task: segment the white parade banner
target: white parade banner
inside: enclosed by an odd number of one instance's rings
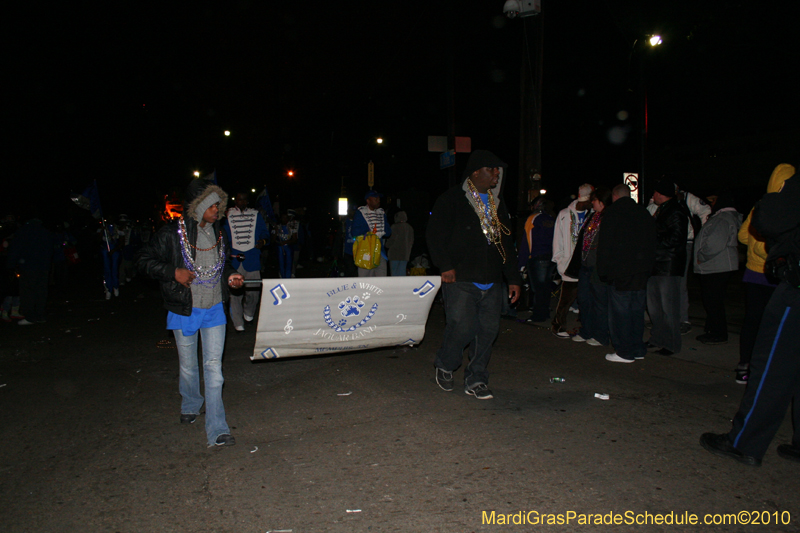
[[[429,311],[441,283],[440,276],[399,276],[393,277],[277,279],[263,279],[261,302],[255,346],[251,360],[271,359],[352,351],[402,345],[413,346],[423,339]]]

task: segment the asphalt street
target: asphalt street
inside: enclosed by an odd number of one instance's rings
[[[491,531],[800,531],[800,465],[778,457],[774,448],[792,438],[788,416],[759,469],[708,454],[697,442],[703,431],[726,432],[744,389],[733,380],[738,356],[737,322],[743,316],[739,285],[732,286],[729,307],[732,334],[728,344],[706,347],[693,339],[702,331],[702,314],[693,295],[691,313],[696,329],[684,338],[684,349],[672,358],[652,355],[627,366],[604,361],[608,349],[556,338],[545,329],[504,318],[490,366],[493,400],[480,401],[457,390],[445,393],[435,383],[432,361],[442,337],[444,314],[441,305],[434,304],[423,343],[415,347],[251,363],[254,327],[238,335],[229,325],[224,362],[226,411],[237,445],[224,448],[206,448],[203,424],[180,425],[177,356],[155,285],[136,279],[122,288],[119,298],[104,300],[100,283],[78,281],[50,295],[47,323],[25,327],[0,322],[0,407],[3,413],[0,454],[0,530],[9,532],[140,531],[208,532]]]

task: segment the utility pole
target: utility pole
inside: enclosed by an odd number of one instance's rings
[[[537,16],[526,17],[521,20],[523,31],[520,100],[521,111],[520,134],[519,172],[517,206],[517,211],[521,218],[526,215],[529,198],[529,190],[533,188],[541,189],[540,180],[533,180],[534,176],[540,177],[542,166],[541,139],[542,123],[542,104],[541,100],[542,88],[543,28],[543,14]]]

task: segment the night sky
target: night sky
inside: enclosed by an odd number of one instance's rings
[[[7,168],[2,187],[8,212],[34,198],[56,215],[71,208],[69,196],[97,180],[105,215],[148,216],[166,192],[183,189],[195,169],[205,174],[215,169],[223,189],[266,187],[286,207],[307,207],[317,213],[333,209],[343,182],[352,201],[359,204],[365,192],[368,160],[376,163],[376,189],[391,196],[418,200],[422,207],[447,187],[447,172],[438,169],[438,154],[427,153],[427,136],[448,134],[448,81],[452,71],[456,135],[472,137],[472,147],[492,150],[510,164],[505,197],[514,205],[519,164],[521,63],[525,58],[537,66],[539,54],[523,45],[542,31],[542,176],[555,199],[573,192],[582,182],[614,186],[626,171],[636,171],[639,159],[638,115],[643,75],[648,99],[649,133],[645,175],[650,187],[661,174],[703,194],[730,185],[744,208],[763,192],[772,167],[781,162],[798,163],[798,12],[794,2],[693,1],[645,2],[629,0],[544,0],[541,21],[509,19],[502,15],[503,1],[385,2],[166,2],[158,6],[120,0],[80,7],[67,4],[24,4],[7,21],[5,134]],[[632,43],[650,33],[660,33],[665,43],[653,50]],[[457,155],[457,174],[468,156]]]

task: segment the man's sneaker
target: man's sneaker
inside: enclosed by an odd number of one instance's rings
[[[592,346],[602,346],[602,343],[592,338],[588,339],[587,338],[586,344]]]
[[[735,381],[739,384],[747,384],[749,379],[749,367],[746,365],[741,365],[736,367],[736,376]]]
[[[106,300],[110,300],[111,298],[111,292],[107,290],[105,292],[105,298]]]
[[[471,388],[469,387],[465,387],[465,393],[474,396],[478,399],[483,400],[493,399],[492,391],[488,389],[487,384],[479,383]]]
[[[697,337],[696,336],[696,340],[704,344],[709,345],[713,345],[724,344],[728,342],[727,336],[714,335],[709,333],[706,333]]]
[[[23,318],[16,323],[21,326],[27,326],[32,325],[35,323]]]
[[[243,317],[246,322],[252,322],[254,318],[253,316],[249,316],[245,314],[243,314]]]
[[[798,462],[800,462],[800,446],[796,446],[788,444],[782,444],[777,447],[777,451],[778,455],[786,459]]]
[[[579,335],[576,335],[572,337],[572,341],[577,342],[587,342],[587,339],[586,339]]]
[[[113,291],[115,297],[118,297],[119,295],[119,290],[118,288],[114,288]]]
[[[235,439],[232,435],[228,434],[223,434],[218,436],[215,442],[215,446],[230,446],[235,445]]]
[[[622,363],[632,363],[636,360],[632,359],[626,359],[619,356],[615,353],[611,353],[613,354],[607,354],[605,357],[606,360],[611,362]]]
[[[180,417],[180,423],[183,424],[191,424],[195,422],[197,418],[198,415],[194,414],[181,414]]]
[[[440,388],[446,391],[452,391],[454,388],[454,380],[452,372],[449,372],[439,368],[436,368],[436,374],[435,379]]]
[[[718,456],[731,458],[749,466],[761,466],[761,460],[754,457],[748,456],[735,448],[730,442],[727,434],[722,434],[704,433],[700,439],[700,444],[708,451]]]
[[[551,331],[556,337],[564,339],[568,339],[569,338],[573,336],[569,333],[569,332],[562,329],[551,329]]]
[[[680,333],[681,335],[685,335],[689,333],[692,329],[692,324],[689,322],[682,322],[679,327]]]

